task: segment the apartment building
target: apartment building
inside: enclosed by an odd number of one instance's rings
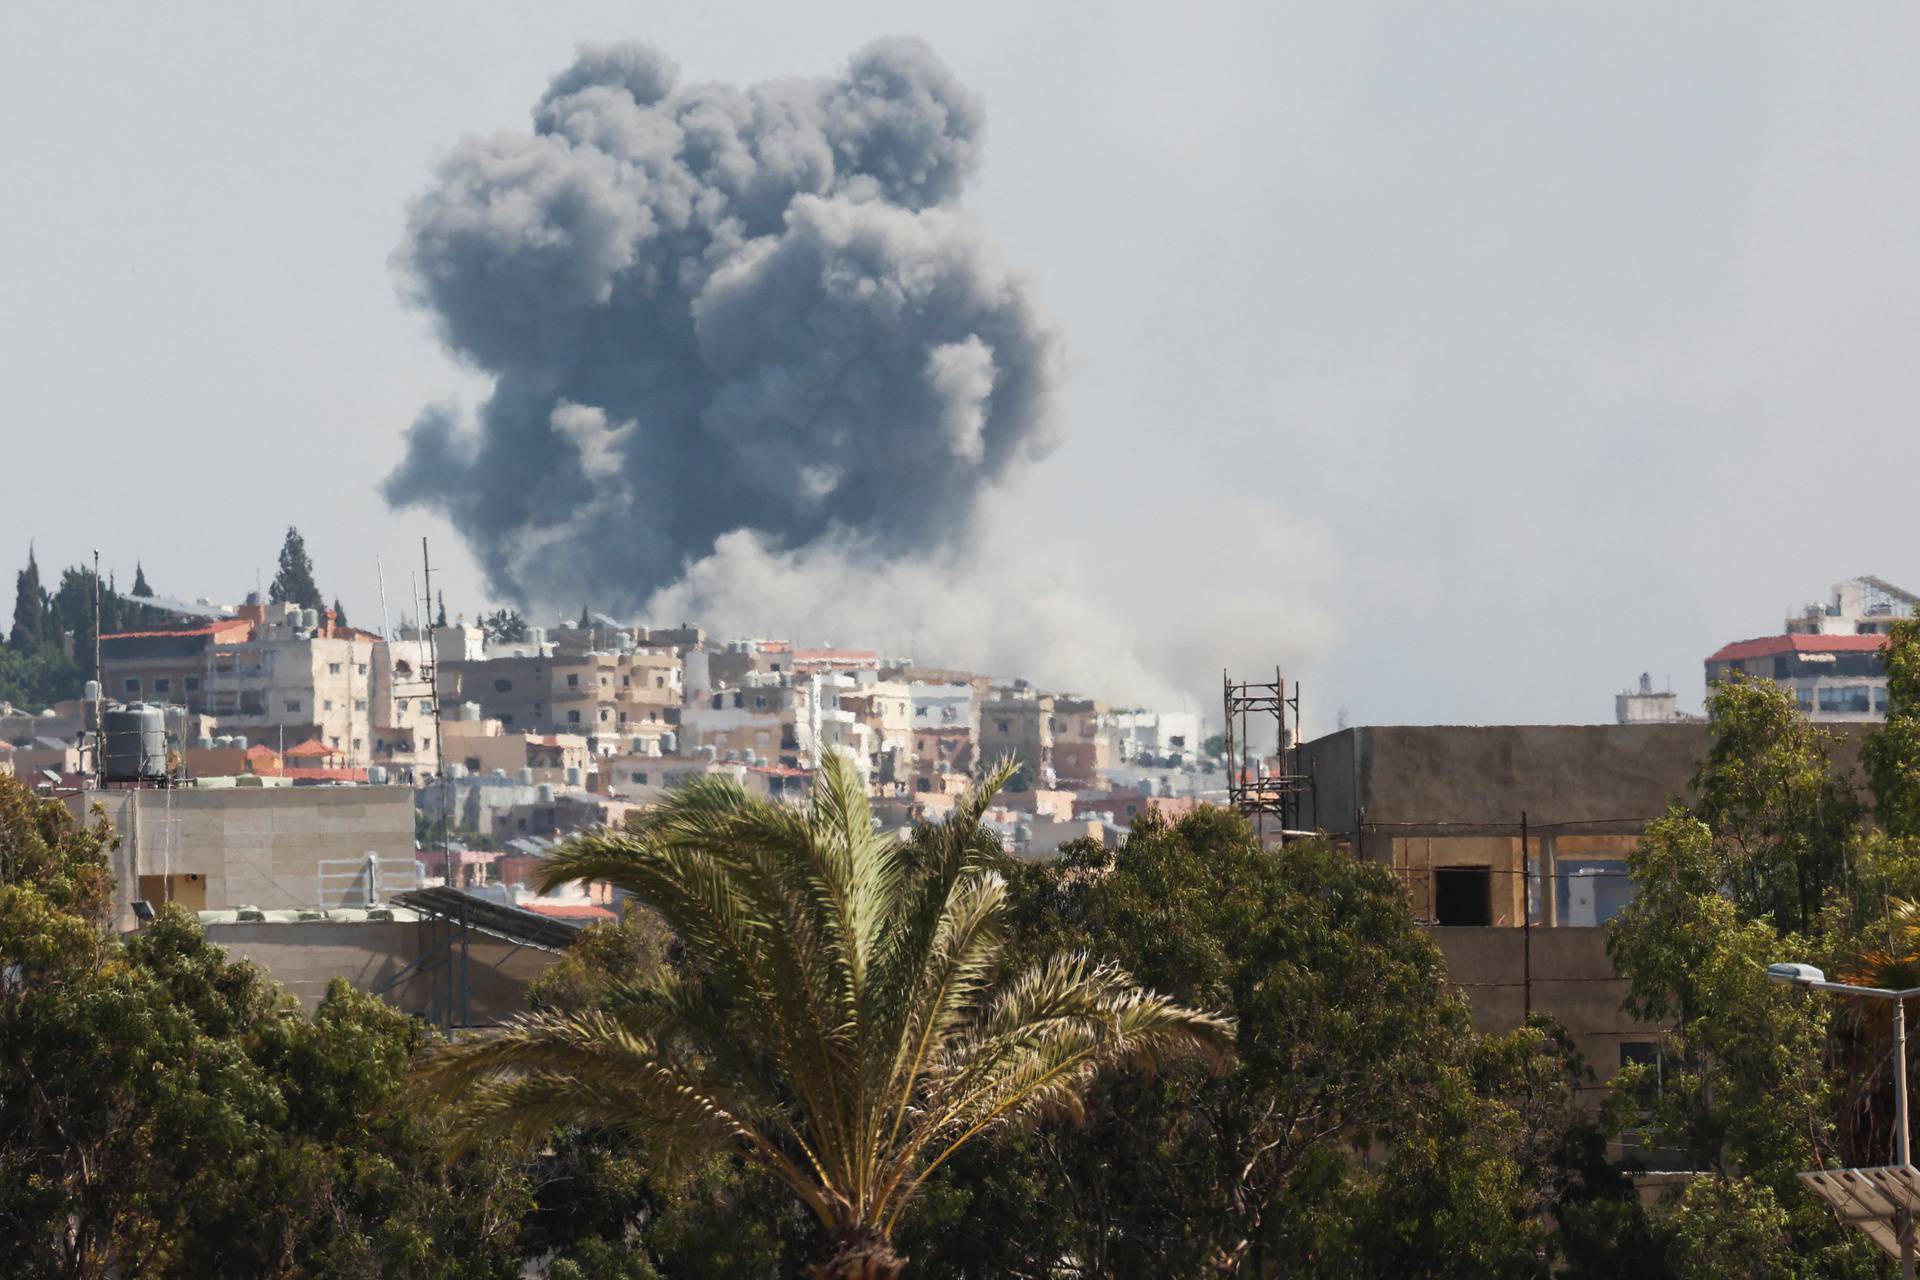
[[[280,747],[316,740],[355,767],[369,763],[381,726],[374,705],[372,686],[378,635],[337,624],[331,614],[278,605],[267,606],[252,595],[232,616],[173,627],[101,636],[103,689],[113,699],[183,705],[189,713],[214,716],[224,733],[244,734]]]
[[[666,734],[677,723],[682,691],[681,660],[670,651],[644,650],[563,654],[544,642],[442,663],[438,680],[442,717],[452,718],[463,703],[475,704],[483,718],[498,719],[507,731],[542,734],[571,733],[589,737],[596,751],[618,750],[622,739]]]
[[[1722,647],[1704,660],[1707,688],[1737,675],[1772,680],[1791,692],[1804,715],[1826,723],[1883,722],[1887,707],[1887,680],[1882,651],[1893,622],[1914,616],[1917,597],[1877,577],[1863,576],[1834,585],[1828,602],[1811,604],[1785,620],[1782,634],[1736,642]]]
[[[1056,776],[1062,786],[1074,788],[1090,788],[1101,784],[1103,771],[1112,765],[1112,738],[1105,730],[1106,707],[1097,700],[1067,696],[1055,698],[1051,727],[1053,740],[1053,763]]]
[[[1017,787],[1051,786],[1055,775],[1053,726],[1055,696],[1037,691],[1022,682],[1010,687],[994,687],[981,705],[977,755],[983,762],[994,762],[1009,755],[1020,761],[1022,772],[1013,785]]]

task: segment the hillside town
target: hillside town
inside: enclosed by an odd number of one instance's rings
[[[0,540],[13,589],[0,644],[0,1276],[65,1280],[1912,1280],[1920,1271],[1910,1018],[1920,1006],[1920,605],[1897,478],[1916,460],[1906,121],[1920,118],[1905,11],[1613,6],[1221,6],[1173,23],[1154,6],[663,6],[568,0],[541,6],[65,6],[25,0],[0,14],[8,106]]]

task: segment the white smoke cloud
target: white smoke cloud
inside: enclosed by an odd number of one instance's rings
[[[1223,666],[1245,678],[1280,663],[1292,671],[1331,648],[1338,630],[1318,600],[1330,558],[1318,539],[1271,516],[1217,511],[1197,515],[1189,538],[1199,547],[1189,572],[1170,578],[1132,579],[1121,565],[1085,565],[1059,548],[1039,556],[991,517],[973,544],[916,560],[886,559],[846,534],[783,551],[748,530],[727,535],[679,581],[653,595],[643,615],[658,626],[694,619],[718,634],[790,637],[808,643],[874,648],[928,666],[953,665],[991,675],[1027,677],[1049,688],[1135,704],[1216,711]],[[1266,566],[1257,577],[1221,568],[1227,562]],[[1214,547],[1231,547],[1230,558],[1214,557]],[[1315,708],[1316,724],[1333,718]]]

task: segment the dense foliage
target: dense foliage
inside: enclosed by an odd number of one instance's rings
[[[36,555],[30,550],[26,566],[17,573],[15,599],[11,623],[0,646],[0,702],[37,712],[54,702],[79,697],[93,670],[95,590],[93,569],[75,566],[62,571],[56,588],[49,590],[43,585]],[[146,594],[144,570],[138,569],[133,594],[121,595],[111,578],[100,586],[99,614],[101,631],[108,634],[152,625],[167,615],[135,598]]]
[[[437,1118],[408,1104],[405,1070],[428,1035],[417,1022],[337,981],[310,1019],[249,964],[230,961],[190,916],[168,907],[154,925],[124,941],[103,927],[112,889],[105,864],[111,831],[77,823],[63,806],[0,778],[0,1112],[0,1239],[8,1243],[7,1274],[26,1277],[323,1276],[511,1277],[520,1269],[519,1222],[532,1202],[528,1175],[490,1149],[451,1163]]]
[[[1709,748],[1686,796],[1648,830],[1631,862],[1637,896],[1609,929],[1632,1013],[1670,1028],[1657,1061],[1624,1069],[1596,1113],[1592,1073],[1546,1019],[1505,1035],[1479,1034],[1391,874],[1314,841],[1264,849],[1240,819],[1220,810],[1141,820],[1122,849],[1080,842],[1044,864],[1015,864],[953,824],[925,828],[899,855],[905,882],[928,890],[955,861],[995,894],[998,937],[970,980],[983,991],[1059,953],[1101,956],[1170,1000],[1230,1017],[1234,1042],[1222,1068],[1172,1060],[1087,1081],[1047,1117],[956,1149],[898,1216],[891,1243],[918,1277],[1616,1277],[1884,1278],[1891,1262],[1801,1187],[1799,1169],[1888,1162],[1894,1123],[1887,1009],[1770,984],[1767,963],[1806,960],[1852,982],[1920,987],[1920,624],[1901,623],[1889,649],[1892,713],[1860,743],[1861,779],[1848,776],[1840,741],[1808,723],[1770,682],[1734,682],[1713,692]],[[15,1243],[10,1275],[345,1275],[669,1278],[797,1277],[835,1246],[836,1226],[736,1143],[690,1142],[655,1110],[640,1122],[550,1089],[538,1127],[562,1126],[526,1157],[481,1140],[454,1159],[448,1118],[403,1091],[432,1034],[377,1001],[337,984],[310,1017],[175,911],[126,941],[106,931],[108,830],[0,781],[0,1238]],[[725,1063],[709,1033],[769,1018],[772,1008],[714,960],[683,912],[639,912],[589,931],[529,992],[542,1026],[618,1028],[637,1013],[656,1036],[662,1007],[712,1020],[684,1036],[689,1071],[763,1071],[786,1046],[770,1033]],[[766,860],[780,843],[820,851],[808,821],[699,791],[675,838],[682,861],[715,860],[719,840]],[[790,900],[793,918],[764,932],[797,943],[781,982],[806,984],[804,956],[821,950],[792,929],[834,898]],[[616,838],[580,846],[567,874],[606,874],[633,844]],[[1609,1152],[1684,1173],[1646,1200]],[[847,793],[841,838],[867,830]],[[791,1106],[790,1086],[775,1084],[765,1102]],[[567,1080],[608,1097],[590,1072]]]
[[[422,1075],[434,1098],[451,1105],[468,1132],[544,1139],[558,1124],[584,1124],[623,1136],[655,1153],[661,1168],[734,1155],[769,1176],[816,1218],[826,1237],[811,1274],[826,1280],[890,1280],[904,1265],[890,1238],[930,1175],[980,1139],[1050,1113],[1078,1111],[1086,1090],[1113,1067],[1220,1059],[1231,1025],[1138,985],[1123,969],[1083,948],[1045,949],[1006,965],[1008,892],[998,847],[980,818],[1013,766],[1002,765],[942,823],[903,843],[875,823],[863,781],[844,754],[822,759],[805,809],[756,798],[731,778],[704,777],[677,790],[628,829],[576,835],[539,872],[546,887],[578,880],[610,883],[662,918],[687,962],[653,967],[582,1010],[552,1009],[433,1053]]]

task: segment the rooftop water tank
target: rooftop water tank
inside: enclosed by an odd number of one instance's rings
[[[195,743],[196,748],[204,750],[213,748],[215,742],[214,738],[202,735],[196,738]]]
[[[123,782],[157,781],[165,779],[167,757],[164,713],[159,707],[136,703],[110,709],[103,716],[104,739],[103,763],[105,780]]]
[[[244,751],[249,747],[249,739],[244,735],[232,735],[231,742],[233,748]]]
[[[550,784],[542,783],[537,789],[537,799],[540,804],[552,804],[555,799],[555,788]]]
[[[523,767],[518,772],[518,781],[520,785],[527,786],[533,785],[534,775],[532,768],[528,767]]]
[[[375,765],[367,769],[368,783],[375,785],[385,785],[388,781],[388,771],[385,766]]]
[[[661,734],[659,740],[661,753],[668,755],[676,754],[677,740],[675,733],[668,732]]]
[[[579,787],[582,783],[582,770],[578,767],[568,767],[565,774],[567,785],[571,787]]]
[[[460,707],[460,719],[464,721],[479,721],[482,717],[482,709],[480,704],[476,702],[463,702]]]
[[[98,680],[87,680],[84,686],[84,699],[89,702],[97,702],[101,697],[101,686]]]
[[[318,628],[320,624],[320,615],[317,609],[308,608],[303,611],[301,617],[301,626],[305,629],[310,631]]]

